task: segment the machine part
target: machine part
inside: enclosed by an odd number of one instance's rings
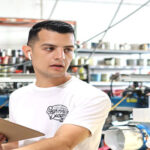
[[[149,87],[141,86],[140,85],[138,82],[133,82],[133,86],[128,86],[130,87],[126,88],[122,94],[122,96],[111,96],[111,100],[114,106],[113,107],[111,110],[112,110],[118,106],[119,104],[119,107],[141,108],[146,108],[150,106],[150,96],[149,98],[150,89]]]
[[[0,118],[8,118],[9,114],[9,110],[8,107],[4,107],[0,109]]]
[[[9,96],[8,94],[6,95],[0,95],[0,110],[1,108],[1,107],[6,106],[8,106],[8,102]]]
[[[147,147],[150,148],[150,137],[148,137],[146,144]]]
[[[124,107],[129,108],[147,108],[148,106],[148,101],[146,97],[137,97],[139,96],[127,97],[127,98],[123,100],[123,98],[118,96],[113,96],[115,97],[111,97],[111,101],[115,107],[115,108],[112,108],[112,110],[116,108],[116,107],[115,105],[119,106],[117,108],[124,108],[122,107],[126,108]]]
[[[147,138],[148,138],[150,134],[149,127],[146,127],[146,123],[145,125],[139,124],[135,126],[141,131],[143,138],[143,143],[144,143],[141,149],[145,150],[146,148]]]
[[[137,127],[125,126],[119,126],[117,127],[112,127],[108,129],[110,130],[106,130],[104,134],[105,134],[104,139],[105,142],[111,149],[116,150],[136,150],[141,148],[141,146],[142,148],[144,143],[143,140],[143,136],[141,132]]]
[[[0,104],[0,109],[1,109],[8,104],[9,101],[8,100],[6,101],[1,105]]]
[[[117,103],[110,109],[112,110],[116,108],[116,107],[128,97],[128,95],[125,96]]]
[[[119,79],[119,81],[130,82],[147,82],[145,81],[149,82],[150,80],[150,75],[148,74],[129,74],[131,75],[124,74],[120,74]]]
[[[150,108],[150,96],[148,96],[148,108]]]

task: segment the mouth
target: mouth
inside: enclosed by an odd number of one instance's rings
[[[52,64],[54,65],[50,65],[50,67],[57,70],[60,69],[64,68],[64,65],[60,64]]]
[[[49,66],[53,67],[64,67],[64,65],[60,64],[54,64]]]

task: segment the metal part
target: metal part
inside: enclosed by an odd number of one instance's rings
[[[119,79],[120,81],[129,82],[137,82],[135,81],[140,82],[150,82],[150,75],[146,74],[131,74],[129,75],[125,74],[121,74],[119,75]]]

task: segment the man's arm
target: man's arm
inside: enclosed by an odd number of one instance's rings
[[[71,150],[78,144],[88,137],[89,137],[91,133],[90,132],[89,130],[83,127],[69,124],[65,124],[60,127],[53,138],[51,138],[45,139],[29,145],[14,150]]]

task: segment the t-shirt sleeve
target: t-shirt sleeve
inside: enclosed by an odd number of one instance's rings
[[[9,121],[14,122],[15,122],[14,114],[14,110],[16,108],[13,106],[14,104],[13,100],[14,102],[13,97],[14,96],[10,95],[9,100]]]
[[[78,100],[76,100],[80,102],[74,108],[71,112],[69,112],[66,118],[63,123],[64,124],[71,124],[81,126],[86,128],[93,134],[99,126],[102,130],[102,128],[104,124],[110,110],[111,105],[109,97],[104,93],[102,91],[102,93],[98,95],[94,95],[93,97],[89,97],[81,98],[80,96],[80,101]]]

